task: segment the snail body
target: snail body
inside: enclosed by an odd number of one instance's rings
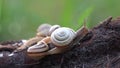
[[[31,38],[25,42],[25,43],[15,50],[15,52],[21,51],[29,47],[33,44],[39,41],[40,41],[44,38],[49,35],[49,30],[51,27],[51,25],[49,24],[43,24],[39,26],[37,30],[37,35],[35,37]]]

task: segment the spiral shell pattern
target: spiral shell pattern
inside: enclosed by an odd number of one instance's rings
[[[48,36],[49,32],[49,30],[52,26],[49,24],[43,24],[39,26],[37,30],[38,34],[40,33],[42,36]]]
[[[76,32],[73,30],[69,28],[66,27],[62,27],[57,29],[51,34],[51,39],[52,43],[56,45],[57,46],[64,46],[68,45],[72,40],[73,42],[73,40],[76,36]]]
[[[28,48],[27,52],[43,52],[48,50],[49,48],[47,44],[43,41],[41,41],[41,42],[35,45]]]
[[[54,25],[50,28],[49,33],[50,36],[52,33],[53,32],[57,29],[60,28],[60,25]]]

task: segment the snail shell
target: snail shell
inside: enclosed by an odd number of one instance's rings
[[[66,27],[61,27],[63,28],[59,28],[54,31],[51,35],[51,42],[57,46],[65,46],[72,42],[73,40],[76,36],[76,32],[75,31],[71,29]]]
[[[36,45],[29,47],[27,51],[27,52],[31,53],[30,52],[32,53],[43,52],[44,52],[48,50],[49,48],[47,44],[43,41],[41,41],[41,42],[36,44]]]
[[[52,33],[53,32],[57,29],[60,28],[60,25],[54,25],[50,28],[49,33],[49,37]]]
[[[49,30],[51,27],[51,25],[49,24],[43,24],[39,26],[37,30],[37,35],[40,36],[38,35],[45,37],[43,36],[48,36],[49,34]]]

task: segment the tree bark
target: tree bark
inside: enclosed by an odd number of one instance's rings
[[[66,52],[62,54],[47,56],[44,58],[40,60],[38,61],[40,61],[39,65],[34,66],[34,68],[120,68],[120,17],[116,18],[118,19],[112,20],[112,17],[110,17],[104,21],[97,26],[89,30],[89,32],[83,39],[78,42],[81,44],[77,44],[77,46]]]
[[[74,40],[74,42],[77,42],[73,44],[73,42],[71,45],[72,49],[69,50],[61,54],[54,55],[50,55],[43,58],[38,61],[39,60],[34,60],[28,56],[26,50],[22,52],[14,53],[14,55],[12,56],[7,56],[15,49],[16,49],[19,44],[24,44],[20,41],[16,42],[8,42],[0,43],[1,49],[0,47],[0,64],[0,68],[120,68],[120,17],[119,17],[114,20],[112,20],[112,17],[110,17],[105,20],[106,21],[101,22],[98,26],[94,27],[91,29],[89,31],[84,37],[81,37],[81,33],[78,33],[77,37]],[[1,54],[5,54],[3,55],[1,55]],[[38,63],[39,61],[39,65]],[[72,46],[73,45],[75,46]],[[12,64],[14,65],[11,65]]]

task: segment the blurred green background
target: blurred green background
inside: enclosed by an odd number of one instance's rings
[[[87,19],[87,27],[91,28],[95,25],[101,21],[102,21],[109,16],[111,16],[116,17],[120,15],[120,5],[119,7],[120,0],[0,0],[0,41],[10,40],[14,40],[27,39],[31,37],[35,36],[37,27],[41,24],[43,23],[58,24],[62,26],[65,26],[73,28],[75,30],[76,30],[82,26],[83,24],[84,19]]]

